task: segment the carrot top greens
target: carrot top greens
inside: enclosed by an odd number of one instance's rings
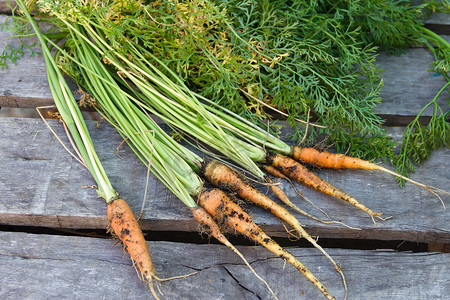
[[[73,145],[76,154],[74,154],[75,158],[88,169],[96,182],[98,187],[97,193],[108,203],[118,198],[118,194],[113,188],[105,171],[98,157],[88,130],[83,118],[79,107],[62,73],[47,46],[46,37],[41,33],[37,24],[32,17],[24,3],[19,0],[17,3],[24,15],[30,26],[37,36],[41,43],[43,55],[46,63],[48,81],[56,106],[69,134],[69,138]]]
[[[450,12],[449,0],[416,2],[383,0],[371,1],[308,1],[304,0],[282,1],[231,0],[157,1],[148,2],[140,1],[64,1],[38,0],[35,5],[57,27],[62,24],[58,19],[61,15],[73,21],[77,18],[76,6],[84,6],[82,13],[99,19],[108,42],[114,48],[132,41],[140,53],[155,66],[168,66],[159,70],[175,81],[181,80],[192,91],[256,124],[262,124],[273,116],[272,107],[287,115],[287,122],[293,126],[292,142],[299,142],[308,129],[308,144],[325,135],[329,144],[335,145],[337,151],[367,159],[377,158],[390,159],[400,173],[407,174],[414,169],[413,163],[420,164],[435,148],[450,145],[448,108],[438,106],[435,100],[430,99],[433,110],[430,124],[423,125],[416,119],[405,130],[400,153],[394,153],[395,143],[382,128],[383,121],[374,111],[380,101],[379,92],[382,87],[381,72],[374,63],[379,50],[397,51],[415,45],[426,45],[437,59],[430,69],[449,79],[449,43],[423,26],[424,16],[430,12]],[[5,58],[16,59],[21,51],[10,48],[1,55],[2,68],[6,65]],[[15,35],[25,37],[28,31],[18,21],[14,27],[18,29]],[[306,126],[297,121],[312,121],[320,126]],[[271,133],[278,133],[275,123],[268,127]],[[121,54],[128,56],[131,49],[126,47]],[[170,72],[177,73],[175,80]],[[446,86],[440,93],[448,91]],[[137,58],[132,54],[130,61]],[[52,6],[53,12],[47,11]]]

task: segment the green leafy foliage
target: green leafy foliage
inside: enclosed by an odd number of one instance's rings
[[[366,157],[372,157],[376,154],[389,155],[391,148],[378,148],[368,147],[369,143],[376,145],[391,145],[381,126],[383,121],[374,113],[374,109],[380,101],[379,92],[381,85],[380,72],[375,66],[376,48],[364,44],[360,39],[361,31],[356,26],[343,24],[342,10],[325,9],[326,4],[306,1],[266,1],[240,0],[212,2],[197,0],[186,2],[154,2],[145,7],[145,14],[134,13],[122,18],[120,23],[109,22],[108,40],[113,44],[132,39],[151,53],[183,79],[191,89],[258,124],[271,117],[272,112],[267,106],[275,107],[288,115],[287,121],[295,128],[293,140],[298,143],[304,135],[305,126],[297,126],[297,119],[307,121],[308,111],[314,121],[322,126],[321,130],[310,125],[309,139],[313,140],[320,134],[328,134],[330,142],[335,143],[339,149],[347,149],[351,144],[350,153],[365,153],[360,149],[367,149]]]
[[[346,24],[353,24],[361,28],[361,37],[365,44],[372,44],[393,53],[401,53],[401,49],[418,45],[427,46],[436,59],[430,67],[430,72],[441,74],[450,83],[450,44],[437,34],[425,28],[423,23],[425,15],[437,12],[450,14],[450,4],[449,0],[437,1],[425,1],[418,5],[412,5],[411,1],[396,1],[378,0],[376,1],[350,1],[346,9],[343,4],[336,1],[334,7],[339,7],[348,13],[342,13]],[[398,173],[407,176],[414,171],[414,165],[421,165],[436,148],[450,146],[450,98],[448,98],[448,107],[439,107],[436,101],[437,97],[446,91],[450,91],[448,82],[434,98],[419,112],[414,120],[404,129],[399,155],[389,155]],[[421,124],[421,116],[427,107],[432,107],[432,115],[427,124]],[[405,183],[399,179],[400,184]]]
[[[437,100],[440,95],[446,92],[450,93],[450,44],[434,33],[426,29],[422,29],[426,40],[432,43],[434,47],[427,43],[427,45],[436,59],[430,67],[430,72],[434,72],[440,74],[446,78],[447,82],[436,95],[434,99],[427,104],[418,114],[414,120],[407,126],[403,134],[401,151],[399,155],[395,161],[395,165],[398,172],[403,175],[409,176],[409,173],[414,171],[413,161],[416,165],[420,165],[429,157],[433,150],[442,147],[450,147],[450,97],[447,97],[447,108],[442,108],[437,104]],[[423,112],[430,106],[432,107],[432,115],[430,120],[426,125],[420,124],[420,118]],[[398,180],[401,185],[405,182]]]
[[[423,26],[424,15],[434,12],[450,13],[449,0],[428,1],[415,5],[408,1],[376,0],[372,1],[304,0],[231,0],[153,1],[145,4],[141,1],[89,1],[60,3],[52,0],[40,0],[35,3],[42,13],[57,18],[49,18],[60,30],[65,31],[59,19],[75,20],[81,13],[101,19],[102,29],[110,43],[132,61],[131,48],[119,46],[131,44],[143,53],[146,59],[154,65],[168,66],[160,69],[168,76],[174,71],[190,89],[255,123],[266,125],[275,116],[270,106],[287,115],[286,120],[295,129],[290,139],[297,144],[305,137],[306,125],[297,121],[312,122],[308,127],[306,143],[313,143],[320,136],[326,136],[327,143],[334,145],[337,151],[368,159],[379,158],[391,160],[399,172],[406,175],[425,159],[435,148],[449,145],[448,108],[439,107],[434,99],[428,106],[434,107],[429,124],[420,124],[422,110],[414,121],[406,128],[399,155],[394,153],[395,142],[386,134],[382,126],[383,121],[374,111],[380,101],[379,92],[382,87],[381,72],[374,64],[379,49],[399,54],[410,46],[426,45],[436,58],[430,70],[449,79],[450,53],[449,43]],[[275,125],[268,129],[276,133]],[[439,94],[446,92],[447,86]],[[70,73],[70,66],[65,67]]]
[[[222,2],[227,4],[235,30],[241,41],[258,41],[252,50],[258,54],[260,68],[253,71],[254,82],[259,84],[258,89],[259,93],[253,96],[263,99],[266,97],[269,104],[285,111],[290,115],[288,122],[294,125],[294,118],[305,119],[309,108],[317,122],[329,128],[322,130],[314,130],[310,132],[312,138],[319,133],[330,135],[330,142],[338,142],[346,148],[350,141],[357,142],[353,138],[355,133],[381,135],[381,119],[374,114],[373,109],[380,100],[378,96],[380,83],[379,72],[373,64],[376,49],[364,46],[358,41],[359,29],[342,26],[340,14],[336,14],[331,18],[326,14],[318,13],[323,8],[305,1],[293,1],[289,3],[282,1],[247,1]],[[244,45],[238,48],[249,52]],[[296,132],[295,136],[301,136],[302,132]]]
[[[31,56],[41,54],[36,50],[34,49],[37,44],[32,39],[35,35],[29,23],[25,18],[16,15],[12,15],[14,16],[9,17],[2,23],[0,23],[0,31],[6,31],[11,32],[7,39],[5,47],[0,55],[0,66],[1,70],[8,68],[8,62],[13,62],[11,63],[16,64],[17,59],[23,56],[26,50],[28,50]]]
[[[409,173],[415,170],[414,164],[420,165],[429,157],[433,150],[445,146],[450,147],[450,109],[445,114],[435,101],[443,91],[450,86],[450,80],[440,91],[433,100],[424,107],[419,113],[413,122],[410,123],[405,129],[403,135],[402,144],[399,155],[395,159],[394,163],[396,167],[396,171],[402,175],[409,176]],[[423,112],[431,105],[433,112],[430,121],[425,125],[421,124],[420,119]],[[405,184],[403,180],[398,180],[401,185]]]

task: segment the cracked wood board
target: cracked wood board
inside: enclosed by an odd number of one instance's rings
[[[398,56],[390,56],[382,53],[377,60],[380,67],[385,70],[383,77],[383,85],[381,96],[383,100],[377,107],[376,112],[390,121],[398,120],[398,116],[415,116],[421,108],[429,102],[442,87],[445,83],[443,76],[428,72],[429,66],[433,60],[432,56],[426,49],[420,48],[409,49],[406,54]],[[31,57],[25,50],[25,55],[17,61],[17,65],[10,64],[8,69],[0,70],[0,107],[36,107],[54,104],[49,88],[45,68],[45,63],[43,57]],[[5,44],[8,32],[0,31],[0,44]],[[444,108],[446,104],[445,97],[441,96],[438,103]],[[432,111],[426,111],[423,116],[430,116]],[[0,15],[0,22],[4,22],[5,17]],[[72,83],[73,91],[77,88]]]
[[[81,299],[151,299],[147,286],[139,280],[128,256],[119,246],[113,247],[113,240],[72,236],[38,235],[16,232],[0,232],[0,298],[5,300],[62,298]],[[349,292],[348,299],[440,299],[450,294],[449,276],[450,254],[438,253],[413,253],[407,252],[328,249],[329,254],[341,265],[346,278]],[[158,274],[161,278],[189,274],[197,270],[197,275],[161,283],[160,287],[164,299],[272,299],[265,286],[248,269],[238,257],[223,245],[201,245],[166,242],[147,242]],[[237,246],[256,271],[270,284],[279,300],[324,299],[320,292],[295,269],[259,246]],[[337,299],[343,299],[344,293],[340,277],[326,259],[314,248],[287,248],[313,272]]]
[[[104,201],[97,196],[95,189],[88,187],[95,184],[89,173],[66,152],[41,119],[0,118],[0,194],[0,223],[10,225],[43,226],[61,228],[106,228],[106,209]],[[296,188],[301,189],[306,197],[328,213],[334,219],[360,229],[351,229],[338,225],[325,225],[294,213],[310,234],[326,238],[348,238],[450,243],[449,211],[444,211],[439,200],[424,190],[410,184],[400,189],[392,176],[380,172],[359,170],[315,170],[317,174],[375,210],[394,217],[386,222],[378,222],[376,227],[369,216],[346,203],[297,184]],[[143,199],[147,171],[125,144],[116,154],[115,150],[123,140],[112,127],[104,123],[97,129],[97,122],[87,121],[98,153],[115,188],[130,205],[135,213],[139,213]],[[144,210],[144,217],[141,223],[144,230],[165,231],[197,231],[197,224],[186,207],[161,183],[151,176],[149,182],[149,195]],[[449,148],[438,150],[421,166],[418,173],[411,175],[414,180],[446,189],[450,186],[450,174],[449,170],[450,152]],[[285,230],[276,218],[259,208],[249,207],[257,223],[272,236],[286,236]],[[319,217],[325,217],[298,197],[293,187],[286,182],[282,182],[287,195],[302,208]],[[61,124],[54,120],[48,122],[67,145],[67,139]],[[449,205],[450,195],[443,200]]]

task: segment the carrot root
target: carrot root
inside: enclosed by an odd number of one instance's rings
[[[450,193],[441,189],[431,186],[420,183],[404,176],[388,169],[378,165],[374,164],[373,170],[379,170],[390,174],[407,181],[415,185],[423,188],[437,197],[440,201],[442,205],[444,210],[446,210],[446,208],[445,204],[443,200],[439,195],[439,193],[449,195]]]
[[[261,207],[270,212],[280,219],[284,221],[297,231],[299,235],[307,240],[330,260],[338,271],[343,279],[345,287],[345,279],[340,269],[334,261],[322,247],[318,245],[314,239],[304,230],[299,221],[290,213],[284,208],[245,182],[232,170],[227,166],[217,161],[210,161],[204,168],[204,175],[207,180],[214,185],[220,188],[226,188],[238,194],[240,198],[251,202]]]
[[[155,299],[160,299],[154,288],[154,282],[159,282],[188,277],[198,273],[196,272],[185,275],[162,279],[156,276],[153,264],[150,255],[147,244],[137,221],[132,211],[126,202],[121,199],[117,199],[108,203],[107,210],[108,221],[110,229],[114,234],[123,244],[126,250],[129,254],[134,266],[139,270],[138,274],[143,280],[147,282],[150,290]]]
[[[325,151],[321,151],[314,148],[309,148],[297,146],[293,146],[291,149],[290,157],[297,161],[307,163],[319,167],[337,169],[372,169],[373,163],[357,158],[348,156],[338,153],[332,153]]]
[[[286,260],[299,270],[305,277],[319,289],[327,299],[335,299],[312,273],[299,261],[290,253],[281,247],[258,227],[251,219],[247,213],[243,211],[240,207],[229,199],[229,197],[224,192],[217,188],[205,190],[199,197],[199,204],[211,215],[217,220],[223,221],[227,225],[238,232],[257,242],[278,256]]]
[[[354,198],[334,187],[314,174],[301,164],[293,159],[279,154],[269,153],[267,156],[268,163],[277,168],[284,174],[293,180],[315,189],[326,194],[330,195],[345,201],[351,204],[357,208],[367,213],[371,216],[374,223],[376,224],[374,219],[375,217],[384,221],[387,220],[381,217],[382,213],[375,212],[358,201]]]
[[[356,169],[377,170],[382,171],[402,179],[423,188],[437,197],[440,201],[445,211],[446,209],[445,204],[439,194],[445,194],[449,195],[450,193],[444,190],[428,185],[423,184],[413,180],[395,172],[374,163],[357,158],[337,153],[331,153],[326,151],[322,151],[312,148],[305,148],[298,146],[293,146],[291,150],[290,156],[294,159],[300,162],[305,162],[320,167],[338,169]]]
[[[303,236],[304,232],[300,229],[301,226],[297,219],[283,207],[278,204],[244,181],[231,169],[227,166],[217,161],[210,161],[204,168],[204,176],[209,182],[217,187],[224,189],[227,189],[235,193],[241,198],[261,207],[270,212],[280,219],[286,222],[296,230]],[[280,192],[275,185],[271,184],[271,188],[275,190],[276,194],[280,197],[282,201],[285,201],[291,205],[295,206],[284,193],[283,191]]]
[[[152,295],[157,299],[159,299],[159,297],[154,289],[153,280],[157,279],[146,241],[134,215],[127,203],[121,199],[117,199],[107,204],[107,212],[110,228],[123,244],[126,250],[129,254],[134,264],[139,271],[144,281],[148,283]]]
[[[208,233],[215,238],[220,242],[229,248],[235,253],[243,260],[246,265],[259,280],[263,282],[274,298],[274,299],[278,299],[273,291],[267,282],[261,277],[260,277],[246,259],[222,233],[219,227],[212,217],[200,206],[192,207],[190,209],[194,217],[199,223],[207,228]]]
[[[273,181],[268,177],[266,177],[266,180],[270,185],[271,189],[273,192],[277,197],[279,199],[286,205],[297,212],[301,214],[318,222],[325,224],[338,224],[351,229],[360,230],[359,228],[352,227],[342,222],[331,220],[325,212],[324,212],[329,219],[328,221],[320,219],[301,209],[291,201],[281,188],[275,185],[271,184]]]
[[[284,175],[281,171],[274,167],[269,165],[263,165],[264,170],[270,174],[271,175],[288,181],[292,188],[294,189],[298,196],[299,196],[310,204],[316,209],[322,213],[326,216],[328,220],[332,220],[331,219],[327,213],[316,205],[310,200],[306,197],[303,194],[300,190],[296,188],[291,179]],[[336,221],[331,221],[334,222],[338,222]],[[295,208],[292,209],[296,210]],[[345,224],[342,225],[346,226]]]
[[[345,290],[345,300],[347,297],[347,289],[345,277],[342,271],[341,272],[341,267],[336,264],[336,263],[321,246],[317,244],[317,243],[302,227],[299,222],[295,222],[293,226],[296,231],[302,236],[310,242],[311,244],[322,252],[322,254],[326,256],[334,266],[336,270],[340,275],[342,279]],[[335,222],[346,226],[350,228],[353,228],[349,226],[337,221],[329,221],[329,222],[321,220],[308,213],[303,211],[294,204],[291,201],[283,191],[277,186],[271,185],[272,190],[278,198],[290,207],[309,217],[314,220],[324,223],[331,223]],[[269,182],[271,182],[270,178],[266,177]]]

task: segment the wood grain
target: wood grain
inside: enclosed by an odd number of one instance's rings
[[[8,4],[7,0],[0,0],[0,14],[10,14],[11,12],[10,6]],[[16,2],[14,0],[10,0],[11,6],[14,7],[16,6]]]
[[[0,107],[38,107],[42,106],[53,105],[54,103],[48,84],[47,76],[44,58],[40,54],[41,51],[37,37],[33,37],[24,41],[30,44],[37,43],[33,50],[39,53],[32,57],[29,49],[23,49],[24,55],[15,62],[7,62],[7,67],[0,71]],[[11,37],[11,32],[7,31],[0,31],[0,44],[2,48],[7,42],[16,49],[21,45],[17,38]],[[40,24],[41,31],[49,28],[49,24]],[[7,17],[5,16],[0,16],[0,23],[6,22]],[[70,81],[72,90],[75,91],[77,87]]]
[[[2,224],[58,227],[65,228],[105,228],[105,202],[96,195],[95,189],[82,187],[94,185],[91,175],[66,152],[40,119],[0,118],[0,204],[0,220]],[[402,240],[425,242],[430,241],[448,243],[450,239],[449,211],[444,211],[438,199],[424,190],[408,184],[401,190],[391,176],[371,171],[347,171],[315,170],[321,177],[363,202],[373,209],[394,218],[374,226],[369,216],[338,200],[299,185],[294,186],[302,190],[305,196],[327,212],[332,218],[362,230],[351,229],[338,225],[324,225],[297,215],[310,233],[321,237]],[[142,204],[147,171],[127,146],[121,147],[118,153],[113,152],[122,140],[110,125],[104,123],[98,129],[95,122],[89,121],[88,125],[98,153],[115,188],[137,214]],[[149,182],[149,194],[144,211],[143,228],[162,231],[197,231],[197,226],[186,207],[152,176]],[[450,149],[442,149],[435,152],[412,179],[446,189],[450,186]],[[275,236],[286,236],[285,232],[278,220],[260,209],[251,207],[254,218],[266,231]],[[304,209],[320,217],[324,216],[296,195],[294,188],[284,181],[283,187],[288,195]],[[63,141],[67,142],[62,126],[52,119],[49,123]],[[446,196],[444,200],[448,207],[450,198]]]
[[[429,72],[430,66],[433,61],[433,56],[427,49],[421,48],[414,48],[401,55],[389,55],[385,53],[380,53],[376,61],[380,69],[384,70],[382,77],[384,85],[380,94],[382,101],[376,108],[376,112],[385,118],[389,118],[392,124],[395,118],[409,116],[414,116],[429,102],[433,99],[446,82],[445,78],[440,74]],[[448,93],[442,93],[437,102],[443,108],[447,107],[447,99]],[[424,116],[432,116],[432,109],[424,111]],[[404,124],[395,124],[399,126]]]
[[[95,238],[58,236],[0,232],[0,298],[5,300],[62,298],[79,299],[150,299],[147,286],[139,281],[129,259],[120,246],[113,247],[113,241]],[[341,266],[346,277],[349,291],[348,299],[441,299],[450,293],[449,276],[450,254],[438,253],[418,253],[383,251],[367,251],[336,249],[326,249]],[[200,245],[163,242],[148,242],[155,266],[161,277],[177,276],[197,271],[195,276],[161,283],[160,287],[165,299],[272,299],[264,285],[255,278],[235,254],[221,245]],[[270,285],[280,300],[297,299],[322,299],[321,294],[295,269],[261,247],[253,246],[237,247],[256,270]],[[287,248],[315,274],[337,299],[343,299],[344,292],[340,278],[324,257],[313,248]]]

